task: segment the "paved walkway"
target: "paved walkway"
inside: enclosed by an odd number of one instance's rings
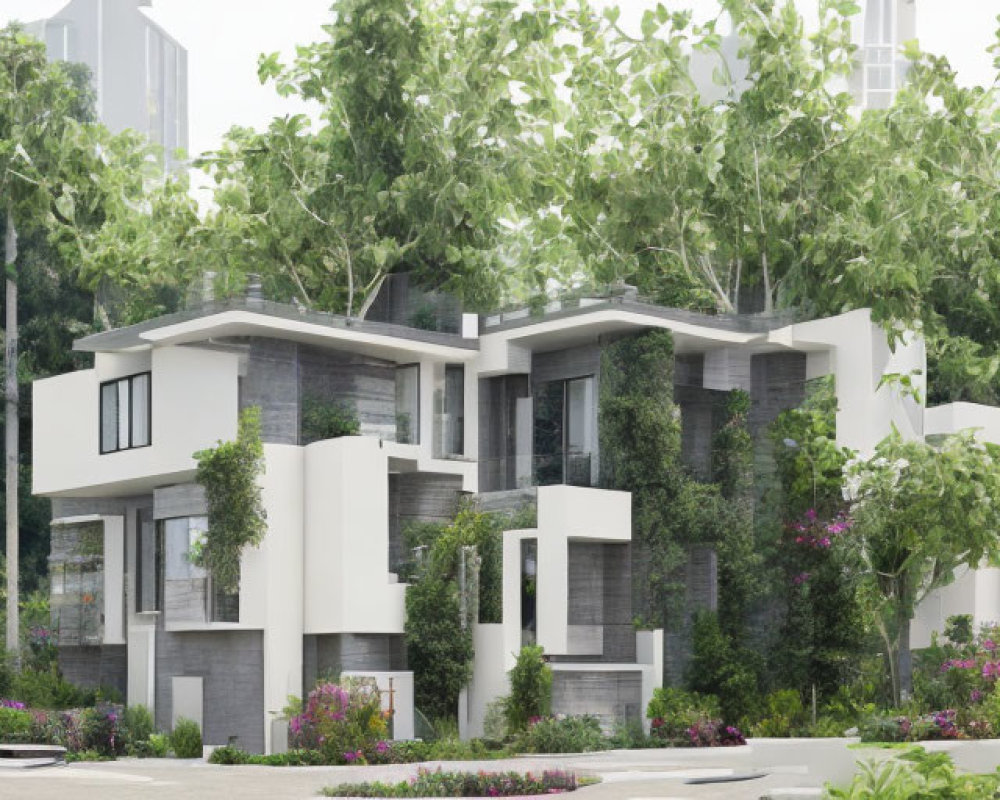
[[[379,767],[302,767],[214,766],[201,761],[170,759],[123,759],[116,762],[76,763],[65,766],[22,770],[0,768],[0,798],[24,800],[138,800],[182,797],[190,800],[256,799],[303,800],[316,797],[321,788],[335,783],[368,780],[399,781],[416,773],[419,765],[398,765]],[[756,800],[777,788],[817,784],[801,766],[779,766],[763,770],[771,773],[751,781],[695,785],[685,784],[684,779],[754,772],[745,748],[721,748],[708,751],[672,750],[614,751],[582,755],[526,757],[484,762],[443,762],[443,769],[535,771],[554,768],[601,776],[603,782],[572,795],[579,800],[644,800],[648,798],[710,798],[714,800]],[[437,767],[438,762],[420,766]]]

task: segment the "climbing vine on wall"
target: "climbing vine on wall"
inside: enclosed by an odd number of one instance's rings
[[[632,492],[633,546],[633,611],[642,624],[661,625],[670,605],[669,600],[680,591],[675,573],[685,561],[685,551],[671,531],[670,510],[677,497],[681,435],[679,413],[673,400],[673,341],[670,332],[657,330],[618,340],[605,347],[601,356],[599,411],[600,480],[603,488]]]
[[[755,544],[754,531],[754,447],[749,428],[750,397],[747,392],[738,389],[730,391],[723,407],[723,419],[712,438],[712,477],[723,499],[722,510],[725,521],[720,527],[716,545],[719,579],[719,617],[723,632],[738,642],[743,641],[747,618],[753,597],[759,593],[761,557]]]
[[[205,488],[208,510],[208,530],[204,544],[194,558],[208,569],[217,587],[229,595],[239,590],[241,554],[245,547],[259,545],[266,531],[266,517],[258,478],[263,471],[264,465],[259,407],[249,407],[242,412],[239,419],[237,437],[234,441],[219,442],[215,447],[196,452],[194,456],[198,463],[196,481]]]

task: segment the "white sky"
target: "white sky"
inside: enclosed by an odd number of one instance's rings
[[[263,52],[281,51],[287,61],[294,53],[295,45],[312,42],[324,36],[320,26],[329,20],[330,0],[154,0],[150,14],[188,50],[190,151],[193,155],[218,146],[224,133],[234,124],[264,128],[273,116],[300,111],[303,107],[278,97],[270,86],[261,87],[256,78],[257,55]],[[964,84],[991,84],[996,74],[985,48],[993,42],[1000,0],[918,0],[918,31],[922,48],[947,56]],[[48,15],[65,5],[67,0],[0,0],[0,26],[11,19],[29,20]],[[656,6],[656,0],[593,0],[598,6],[619,5],[622,9],[621,21],[626,27],[637,26],[644,9]],[[716,0],[665,0],[668,8],[694,8],[697,18],[713,17],[718,8]],[[816,0],[797,0],[800,6],[815,13]]]

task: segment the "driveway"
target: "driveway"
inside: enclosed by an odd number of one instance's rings
[[[575,796],[578,800],[644,800],[645,798],[712,798],[713,800],[756,800],[776,790],[795,787],[821,787],[824,778],[807,765],[817,760],[832,763],[848,752],[843,740],[813,740],[803,749],[792,744],[775,750],[759,747],[609,751],[582,755],[532,756],[486,762],[432,762],[424,765],[394,765],[381,767],[259,767],[259,766],[215,766],[199,760],[123,759],[115,762],[75,763],[60,768],[0,769],[0,798],[17,800],[156,800],[181,796],[187,800],[305,800],[315,798],[323,786],[364,780],[401,781],[416,773],[419,767],[478,771],[565,769],[602,778],[602,783],[581,790]],[[763,777],[739,782],[688,784],[686,780],[764,773]],[[802,793],[785,794],[777,790],[772,796],[807,797]]]

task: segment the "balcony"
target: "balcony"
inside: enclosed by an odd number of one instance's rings
[[[480,460],[480,492],[506,491],[540,486],[561,485],[592,487],[596,485],[593,456],[590,452],[566,451],[547,455],[517,455]]]

